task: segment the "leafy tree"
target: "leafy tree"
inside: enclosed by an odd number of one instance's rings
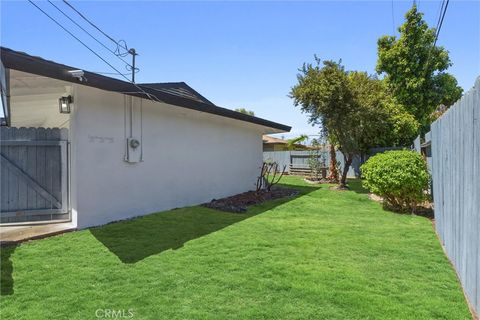
[[[365,153],[372,147],[408,144],[414,136],[418,128],[418,124],[414,117],[406,112],[390,95],[383,81],[371,76],[364,72],[347,72],[339,63],[331,61],[321,61],[316,57],[316,64],[304,64],[297,77],[298,83],[292,89],[290,95],[294,100],[294,104],[301,107],[302,112],[309,114],[310,123],[320,126],[332,145],[337,145],[344,156],[344,164],[340,181],[340,187],[346,187],[346,176],[354,156]]]
[[[295,145],[299,144],[302,142],[306,141],[308,138],[308,136],[304,134],[303,134],[298,137],[287,140],[287,146],[288,150],[293,150],[295,147]]]
[[[442,116],[448,109],[449,108],[442,104],[440,105],[439,105],[435,111],[431,114],[430,118],[431,122],[435,121],[436,120]]]
[[[439,73],[434,80],[434,84],[436,88],[440,98],[439,105],[436,105],[437,108],[440,105],[444,105],[449,107],[455,103],[462,96],[463,90],[458,84],[456,78],[450,74],[446,73]]]
[[[405,22],[399,29],[400,35],[398,39],[393,36],[383,36],[378,41],[378,59],[376,69],[379,74],[384,74],[389,88],[395,97],[405,108],[425,129],[430,123],[429,117],[439,104],[450,105],[461,97],[462,90],[453,76],[445,72],[451,64],[447,51],[442,47],[434,45],[436,29],[428,27],[427,23],[423,20],[423,14],[417,10],[417,6],[413,5],[411,9],[406,13]]]
[[[400,146],[409,145],[417,134],[419,125],[415,118],[404,109],[402,105],[398,104],[389,92],[385,82],[367,74],[366,72],[353,71],[349,73],[349,77],[352,91],[359,107],[358,122],[356,129],[361,152],[366,153],[372,147]]]
[[[255,115],[254,111],[248,110],[244,108],[237,108],[233,111],[235,111],[245,114],[252,116],[256,116]]]
[[[359,111],[352,91],[350,87],[350,81],[347,73],[342,65],[336,62],[327,60],[322,62],[323,67],[319,58],[315,57],[316,64],[304,64],[297,76],[298,83],[291,90],[290,95],[294,100],[295,106],[300,106],[302,111],[309,115],[309,122],[315,125],[320,125],[325,134],[338,142],[345,159],[342,177],[340,181],[340,187],[346,187],[346,176],[355,154],[359,153],[359,146],[357,138],[354,133],[356,131],[355,126]]]

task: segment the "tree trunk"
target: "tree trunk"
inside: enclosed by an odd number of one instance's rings
[[[352,163],[353,159],[353,154],[343,154],[344,156],[344,165],[342,174],[339,187],[342,189],[348,188],[347,187],[347,177],[348,171]]]
[[[329,171],[329,175],[327,179],[333,182],[337,183],[339,178],[338,175],[337,165],[336,154],[335,146],[332,144],[330,144],[330,158]]]

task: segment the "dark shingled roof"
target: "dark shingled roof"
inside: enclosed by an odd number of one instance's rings
[[[137,87],[138,86],[148,94],[165,103],[180,107],[191,109],[216,115],[256,124],[283,131],[290,131],[291,127],[264,119],[248,115],[228,109],[216,106],[187,85],[183,82],[177,83],[164,83],[138,84],[136,86],[132,83],[94,73],[88,71],[84,71],[84,76],[87,80],[82,82],[72,76],[68,71],[80,69],[58,63],[3,47],[0,47],[1,55],[1,59],[5,67],[11,69],[29,73],[93,87],[104,90],[122,93],[142,98],[147,98],[145,93],[141,92]]]
[[[142,87],[146,87],[154,89],[163,92],[183,97],[197,101],[206,103],[214,105],[214,104],[189,86],[184,82],[171,82],[167,83],[144,83],[138,84]]]

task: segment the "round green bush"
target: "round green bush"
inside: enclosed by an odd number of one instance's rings
[[[426,163],[421,155],[414,151],[402,150],[400,151],[389,151],[375,155],[368,159],[361,167],[362,175],[364,179],[363,183],[371,192],[384,198],[384,205],[393,209],[401,211],[414,211],[417,204],[426,198],[426,192],[429,186],[430,176],[428,172]]]

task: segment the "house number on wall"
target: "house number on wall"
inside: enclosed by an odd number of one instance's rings
[[[112,137],[108,137],[92,136],[88,136],[88,139],[90,143],[112,143],[114,142],[114,138]]]

